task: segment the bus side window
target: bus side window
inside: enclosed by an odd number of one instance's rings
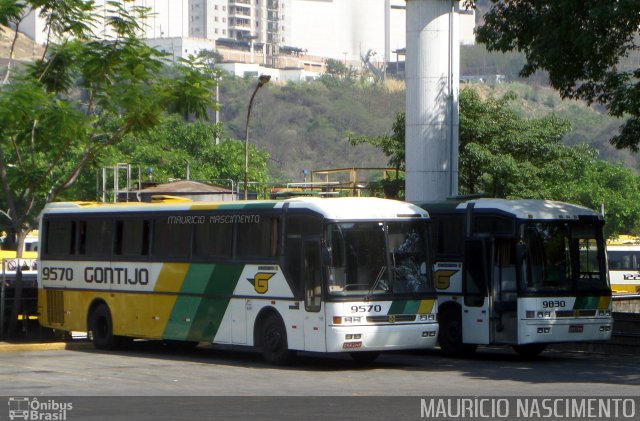
[[[46,222],[45,237],[46,244],[45,242],[44,254],[50,256],[65,256],[74,255],[76,251],[76,222],[66,219],[50,219]]]
[[[187,224],[172,223],[172,219],[168,217],[161,217],[154,220],[154,230],[152,243],[152,252],[155,257],[159,257],[165,259],[189,257],[190,251],[191,226]]]
[[[111,252],[111,221],[107,219],[88,219],[90,220],[78,222],[79,237],[78,244],[78,254],[90,257],[103,257],[108,256]]]
[[[195,225],[194,236],[193,255],[198,258],[228,259],[232,256],[233,233],[233,224],[224,224],[212,223],[210,217],[205,217],[206,223]]]
[[[150,221],[141,219],[126,219],[116,221],[115,249],[115,254],[118,255],[134,257],[139,256],[148,256],[149,252]]]
[[[273,216],[261,218],[258,222],[237,223],[236,242],[237,246],[236,251],[237,257],[242,258],[271,259],[276,258],[278,251],[278,217]]]
[[[464,223],[462,217],[439,217],[433,219],[432,239],[433,239],[432,243],[435,248],[435,253],[439,256],[449,257],[452,256],[460,256],[463,252],[463,243],[462,239],[464,238],[463,231]]]

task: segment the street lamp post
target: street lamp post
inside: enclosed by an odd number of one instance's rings
[[[249,135],[249,123],[251,110],[254,98],[259,89],[264,85],[269,82],[271,75],[259,75],[258,82],[254,90],[249,103],[247,112],[245,132],[245,156],[244,179],[244,200],[248,200],[248,177],[249,157],[248,153]]]

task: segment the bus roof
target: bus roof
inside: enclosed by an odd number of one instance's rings
[[[213,210],[236,211],[264,209],[275,209],[282,208],[287,203],[290,209],[308,209],[319,213],[330,219],[374,220],[401,217],[415,217],[429,218],[428,212],[421,208],[407,202],[385,199],[366,197],[317,198],[313,197],[298,197],[282,200],[234,201],[208,202],[172,202],[152,203],[132,202],[126,203],[104,204],[93,202],[56,202],[48,204],[43,211],[43,215],[54,214],[99,213],[118,213],[160,211],[184,211],[188,210],[199,211]]]
[[[640,238],[629,235],[619,235],[618,237],[607,239],[607,246],[627,246],[632,247],[637,250],[640,245]]]
[[[524,199],[511,200],[507,199],[485,198],[481,198],[462,202],[451,200],[451,201],[427,203],[420,205],[432,212],[442,211],[465,210],[470,204],[474,204],[474,209],[479,210],[494,210],[509,214],[519,219],[532,219],[539,220],[562,219],[577,219],[581,216],[596,216],[602,218],[601,214],[593,210],[583,206],[556,201],[546,200]]]

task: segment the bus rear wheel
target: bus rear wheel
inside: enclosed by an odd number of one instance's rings
[[[91,332],[94,346],[96,349],[111,350],[119,348],[124,341],[122,338],[113,334],[113,323],[110,311],[106,304],[99,304],[94,308],[89,317],[89,331]]]
[[[449,308],[438,313],[439,328],[438,341],[441,349],[447,354],[453,356],[468,356],[473,354],[477,350],[477,345],[473,344],[463,344],[462,318],[459,310],[453,308]]]
[[[536,344],[517,345],[513,345],[514,351],[523,357],[528,358],[532,358],[536,357],[542,353],[546,349],[547,345],[543,344],[535,343]]]
[[[262,326],[260,342],[264,359],[271,364],[280,365],[287,364],[293,355],[293,352],[288,349],[288,344],[285,326],[281,318],[276,315],[272,314],[267,317]]]

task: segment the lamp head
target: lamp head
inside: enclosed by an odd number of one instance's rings
[[[264,75],[260,75],[258,79],[258,85],[261,87],[265,84],[269,82],[271,77],[270,75],[266,75],[262,74]]]

